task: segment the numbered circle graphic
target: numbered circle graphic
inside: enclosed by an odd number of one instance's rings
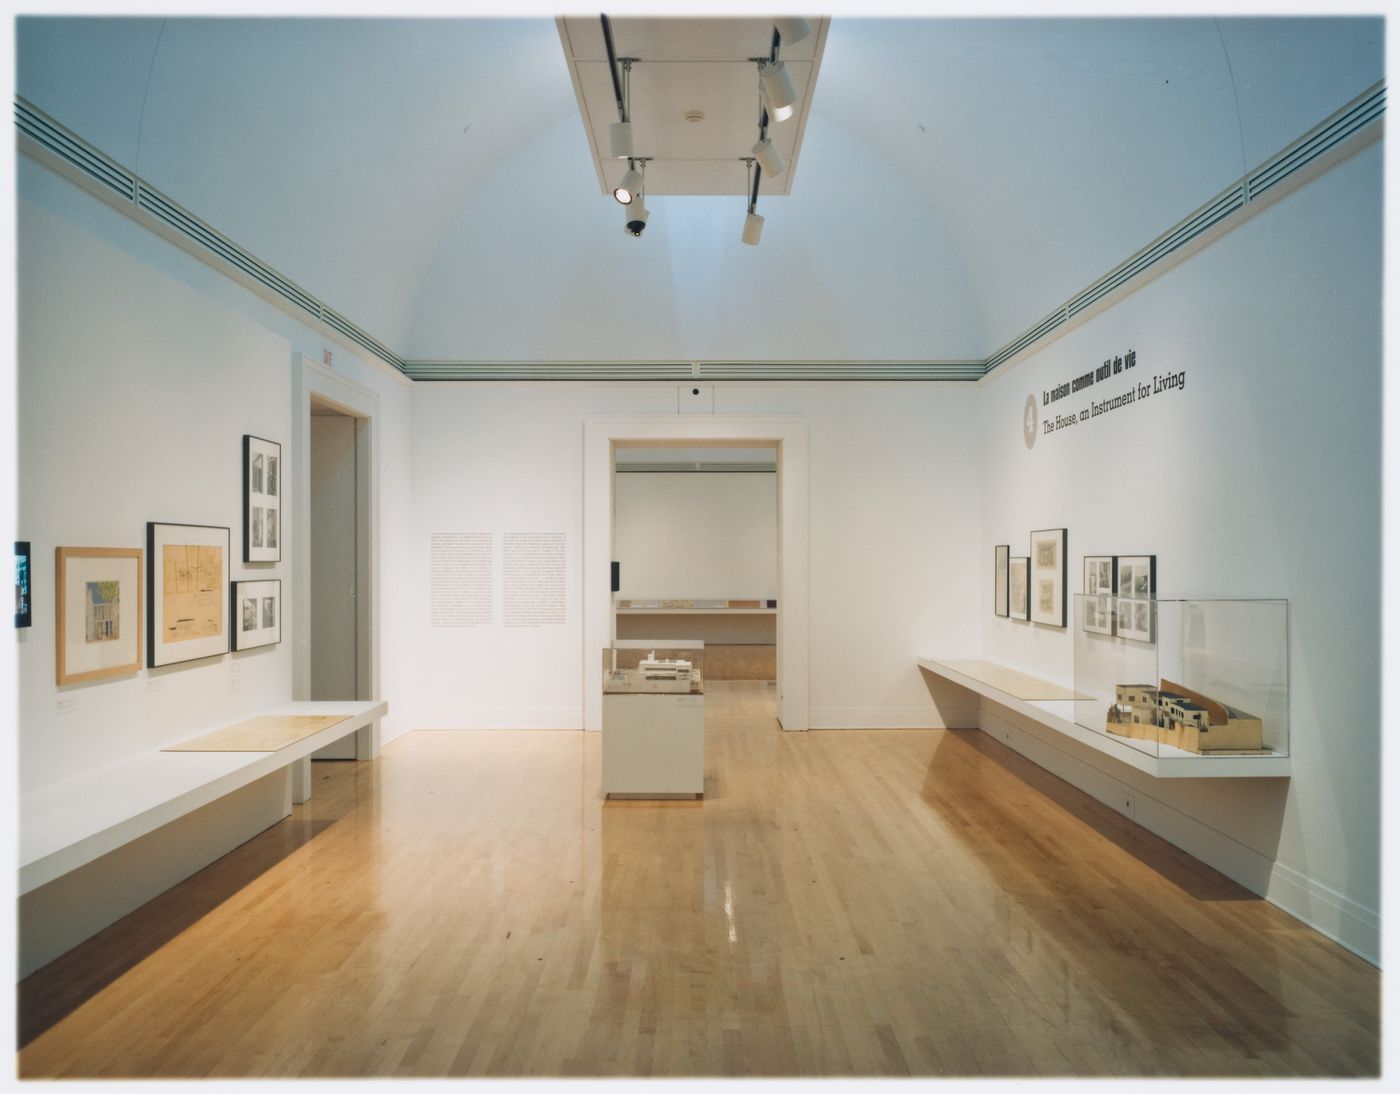
[[[1038,431],[1037,406],[1035,396],[1032,394],[1027,397],[1023,414],[1023,438],[1026,446],[1029,450],[1034,446]]]

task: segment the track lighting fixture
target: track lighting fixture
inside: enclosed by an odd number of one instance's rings
[[[631,159],[634,153],[631,121],[622,121],[609,124],[609,137],[611,158],[620,159]]]
[[[629,166],[618,185],[614,188],[613,195],[618,202],[625,205],[632,203],[634,196],[638,194],[642,186],[642,176],[629,160]]]
[[[783,61],[779,60],[764,60],[758,62],[761,92],[768,112],[774,121],[785,121],[793,115],[797,98],[797,93]]]
[[[764,136],[752,147],[752,154],[767,176],[778,176],[783,172],[785,165],[780,154],[770,138]]]
[[[644,204],[644,195],[638,194],[635,200],[626,206],[624,229],[627,234],[634,237],[641,237],[649,218],[649,213]]]
[[[742,242],[755,247],[759,242],[764,221],[762,216],[754,212],[748,212],[745,217],[742,233]]]
[[[810,35],[812,29],[810,24],[806,18],[801,16],[775,18],[775,26],[781,37],[782,44],[786,46],[797,42]]]

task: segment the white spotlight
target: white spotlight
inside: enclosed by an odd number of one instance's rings
[[[752,154],[765,173],[772,178],[781,175],[785,167],[784,161],[770,138],[764,137],[755,144],[752,149]]]
[[[797,42],[808,36],[812,29],[810,24],[806,18],[801,16],[775,18],[775,25],[779,32],[782,45],[789,45]]]
[[[764,220],[761,215],[751,212],[746,214],[741,238],[743,243],[753,246],[759,243]]]
[[[629,168],[613,191],[613,195],[617,201],[625,205],[630,204],[642,186],[642,177],[634,167]]]
[[[762,94],[770,117],[777,121],[784,121],[792,116],[797,98],[797,93],[783,61],[761,61],[758,66]]]
[[[628,205],[626,210],[624,226],[626,233],[634,237],[640,237],[645,229],[650,214],[644,205],[644,198],[639,194],[637,199]]]
[[[611,158],[622,159],[631,159],[634,154],[632,134],[632,128],[630,122],[616,122],[609,125],[610,150]]]

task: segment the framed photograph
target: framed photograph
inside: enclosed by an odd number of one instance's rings
[[[57,547],[55,571],[56,608],[56,684],[63,685],[138,672],[141,668],[142,552],[137,548],[97,548]]]
[[[228,592],[230,530],[226,527],[151,522],[147,524],[148,630],[147,667],[158,667],[227,653],[229,647]]]
[[[278,644],[281,638],[281,580],[236,581],[231,583],[230,617],[233,627],[233,649],[237,651]]]
[[[996,545],[994,549],[994,612],[996,616],[1007,617],[1009,613],[1009,545]]]
[[[1029,619],[1029,584],[1030,562],[1029,557],[1011,557],[1008,562],[1009,592],[1009,618],[1025,621]]]
[[[244,526],[244,545],[243,558],[245,562],[276,562],[281,560],[282,525],[280,501],[284,477],[279,444],[256,436],[243,435]]]
[[[1114,616],[1111,598],[1116,595],[1115,560],[1112,556],[1085,556],[1083,560],[1084,572],[1084,590],[1082,628],[1089,633],[1109,635],[1114,634]]]
[[[1033,622],[1060,627],[1067,627],[1067,609],[1065,593],[1067,582],[1067,529],[1034,530],[1031,534],[1031,618]]]
[[[29,541],[15,541],[15,628],[30,627],[32,623],[31,555]]]
[[[1117,594],[1117,633],[1120,637],[1147,642],[1155,641],[1155,604],[1156,588],[1155,555],[1115,556],[1115,586]]]

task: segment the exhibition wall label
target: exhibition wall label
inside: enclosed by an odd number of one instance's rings
[[[1040,406],[1047,409],[1038,416],[1035,394],[1028,397],[1022,419],[1023,437],[1028,448],[1033,446],[1037,432],[1041,435],[1061,433],[1072,427],[1088,423],[1105,415],[1139,405],[1155,395],[1183,391],[1186,383],[1186,370],[1156,374],[1140,381],[1137,374],[1126,377],[1126,382],[1098,398],[1090,394],[1087,399],[1052,410],[1048,409],[1061,401],[1083,393],[1100,384],[1117,380],[1122,374],[1137,369],[1136,350],[1129,349],[1124,355],[1104,359],[1103,364],[1041,391]]]

